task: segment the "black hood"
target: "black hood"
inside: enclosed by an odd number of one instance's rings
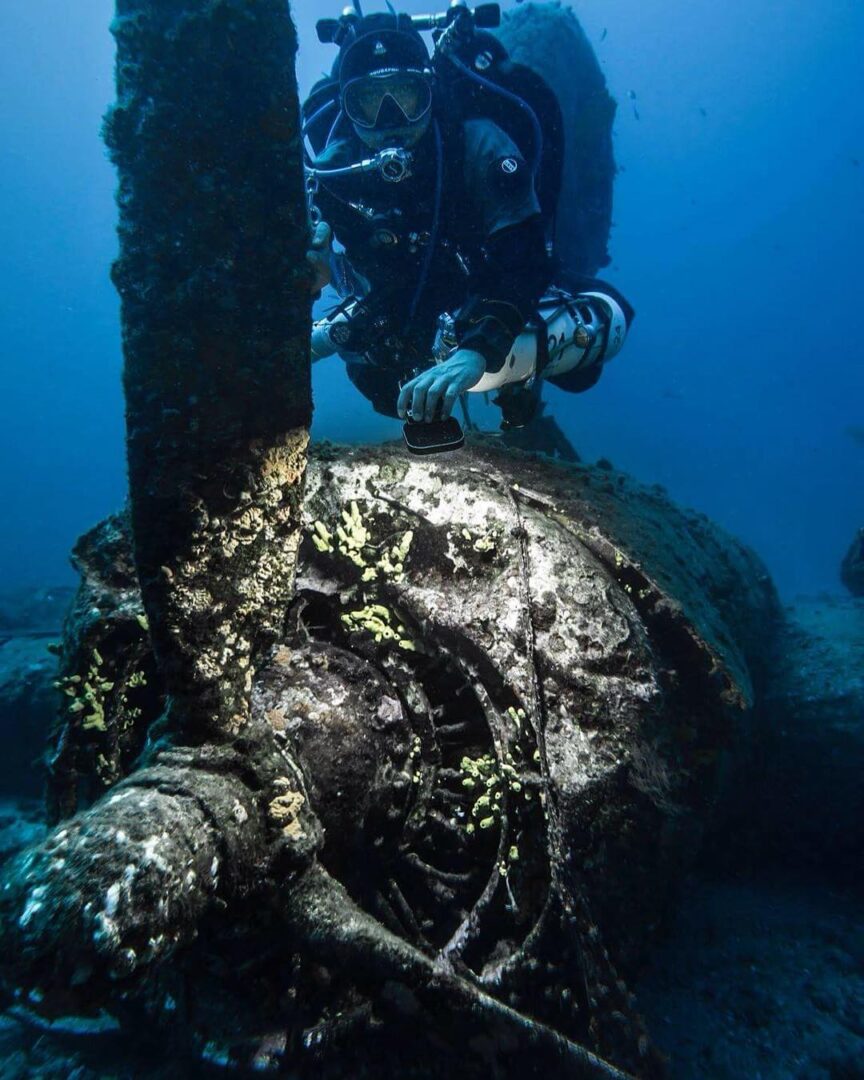
[[[412,24],[409,16],[384,13],[377,13],[363,18],[356,23],[353,34],[344,45],[339,60],[339,81],[343,88],[349,82],[372,72],[391,68],[423,70],[430,67],[431,60],[424,40]]]

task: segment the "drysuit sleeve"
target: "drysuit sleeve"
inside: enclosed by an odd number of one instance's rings
[[[506,360],[514,341],[532,315],[551,276],[551,263],[546,251],[545,232],[530,167],[510,138],[491,121],[475,120],[465,124],[465,179],[468,201],[479,234],[479,256],[472,265],[467,298],[456,319],[456,333],[459,346],[480,353],[486,362],[487,372],[498,372]]]

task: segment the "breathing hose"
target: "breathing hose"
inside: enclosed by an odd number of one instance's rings
[[[413,297],[406,326],[413,320],[427,284],[433,256],[437,243],[440,222],[443,186],[443,148],[439,122],[435,119],[433,126],[435,140],[436,166],[435,196],[433,218],[429,241],[424,257],[417,288]]]
[[[523,98],[475,72],[456,56],[449,51],[445,56],[463,75],[490,92],[497,94],[519,107],[526,113],[531,124],[534,143],[534,149],[532,165],[532,173],[536,176],[539,169],[544,147],[544,140],[541,126],[535,112]]]

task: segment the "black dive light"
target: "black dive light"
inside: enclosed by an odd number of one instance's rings
[[[444,30],[451,26],[456,19],[467,15],[474,27],[482,29],[492,29],[501,25],[501,9],[499,3],[485,3],[471,9],[464,0],[452,0],[450,7],[444,12],[436,14],[425,14],[410,16],[411,22],[417,31],[427,31]],[[317,22],[316,28],[319,41],[326,44],[335,44],[340,47],[354,24],[360,20],[356,9],[348,7],[340,19],[322,19]]]
[[[464,433],[457,419],[451,416],[445,420],[437,420],[429,422],[418,422],[408,421],[403,424],[403,437],[408,450],[413,454],[423,456],[456,450],[464,446],[465,440]]]

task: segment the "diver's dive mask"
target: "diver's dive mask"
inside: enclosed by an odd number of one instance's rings
[[[347,83],[342,90],[342,103],[344,112],[356,128],[368,131],[383,131],[421,124],[430,112],[433,99],[431,77],[427,72],[414,69],[395,69],[391,68],[366,74]]]

